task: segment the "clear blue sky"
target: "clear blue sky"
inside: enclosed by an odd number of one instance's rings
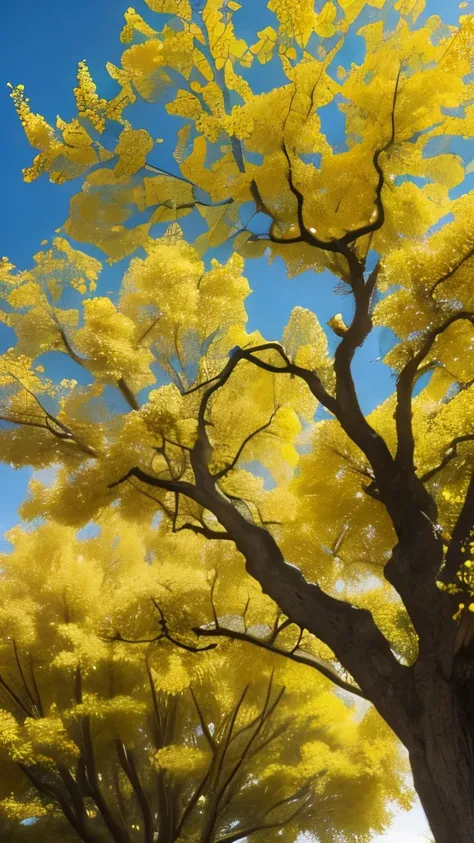
[[[8,95],[7,82],[24,84],[34,110],[44,114],[51,123],[58,112],[67,120],[72,114],[76,63],[86,58],[94,77],[106,84],[105,61],[119,62],[121,47],[118,37],[127,3],[120,0],[80,0],[79,4],[58,0],[15,0],[2,8],[2,30],[0,49],[0,150],[2,197],[0,208],[1,254],[6,254],[18,267],[27,267],[43,239],[47,239],[67,216],[69,198],[78,188],[78,184],[52,185],[45,178],[26,186],[22,180],[21,169],[30,163],[32,155]],[[289,281],[280,262],[269,267],[265,260],[248,262],[246,272],[254,291],[249,303],[250,325],[261,329],[269,339],[279,337],[293,306],[298,304],[315,309],[323,325],[335,312],[346,310],[350,301],[334,297],[330,278],[306,274]],[[357,357],[356,372],[363,405],[367,410],[380,402],[393,388],[391,376],[381,362],[374,362],[380,354],[380,337],[375,336]],[[8,467],[0,466],[1,492],[0,535],[17,521],[17,506],[24,496],[29,470],[15,472]],[[383,838],[384,843],[417,843],[423,839],[417,835],[428,830],[419,808],[414,813],[398,818],[392,832]],[[265,14],[265,0],[240,0],[243,8],[238,17],[246,27],[259,28]],[[445,19],[457,19],[457,4],[446,0],[427,0],[427,13],[440,15]],[[12,344],[12,335],[0,325],[0,353]],[[142,1],[137,0],[136,8],[141,11]]]

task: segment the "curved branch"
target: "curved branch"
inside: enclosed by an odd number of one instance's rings
[[[4,690],[10,698],[26,716],[30,718],[34,716],[33,712],[25,705],[17,694],[13,690],[3,678],[0,674],[0,688],[3,688]]]
[[[119,761],[122,768],[129,781],[138,803],[143,818],[144,826],[144,843],[153,843],[153,818],[150,806],[139,777],[133,753],[132,751],[127,749],[121,740],[118,737],[115,742]]]
[[[192,687],[190,687],[190,692],[196,709],[203,734],[214,755],[217,750],[217,744],[209,729],[208,725],[204,717],[203,713],[199,704],[196,696]]]
[[[420,366],[430,352],[436,339],[442,334],[453,324],[458,321],[470,321],[474,326],[474,313],[467,311],[458,311],[450,316],[441,324],[428,332],[419,350],[404,367],[399,376],[397,384],[397,403],[394,416],[396,424],[398,446],[395,461],[400,467],[407,471],[414,471],[414,456],[415,444],[412,426],[412,397],[414,385]]]
[[[204,524],[197,525],[187,522],[173,531],[177,533],[184,530],[188,530],[193,532],[198,535],[201,535],[210,540],[225,541],[232,541],[231,535],[224,531],[213,530]]]
[[[288,172],[289,187],[297,202],[297,215],[300,234],[294,237],[283,239],[276,238],[270,230],[269,237],[271,241],[282,245],[300,242],[305,242],[310,245],[326,251],[337,252],[345,256],[352,271],[358,263],[358,258],[347,248],[362,237],[375,232],[383,226],[385,219],[385,212],[382,200],[382,191],[385,184],[384,172],[380,164],[380,156],[394,144],[395,138],[395,111],[401,73],[401,65],[395,82],[391,114],[391,134],[389,139],[383,146],[376,149],[373,156],[373,165],[376,171],[378,179],[375,191],[375,220],[348,232],[341,237],[325,241],[318,238],[313,229],[308,229],[304,221],[304,196],[294,183],[291,160],[284,140],[282,147],[288,166]],[[266,214],[273,218],[264,204],[255,184],[257,198],[262,209]]]
[[[386,144],[375,151],[373,158],[373,164],[378,176],[378,180],[376,188],[375,197],[376,218],[373,222],[347,233],[340,241],[348,245],[363,236],[374,233],[381,228],[385,220],[385,212],[382,200],[382,192],[385,182],[384,174],[379,161],[381,154],[387,151],[394,144],[395,138],[395,111],[401,73],[401,65],[396,78],[392,104],[391,119],[391,135]]]
[[[438,286],[451,278],[464,263],[472,257],[474,256],[474,244],[465,255],[461,257],[459,261],[442,276],[437,280],[430,291],[431,298],[433,295]]]
[[[81,357],[74,349],[67,336],[66,332],[60,323],[54,310],[52,307],[53,315],[53,319],[58,329],[59,333],[67,354],[76,364],[88,370],[87,359]],[[122,377],[117,382],[117,387],[132,410],[138,410],[139,406],[133,392],[131,391],[124,378]]]
[[[190,483],[183,481],[163,479],[149,474],[138,467],[133,467],[123,476],[109,485],[108,488],[113,489],[129,480],[132,476],[144,483],[166,491],[176,492],[184,494],[194,500],[197,500],[197,494],[198,490]]]
[[[153,597],[152,602],[160,617],[159,624],[160,628],[160,632],[152,638],[138,639],[132,639],[124,638],[119,631],[112,636],[106,637],[106,641],[133,644],[151,644],[156,643],[162,640],[167,640],[184,651],[196,653],[211,650],[216,648],[218,644],[212,644],[201,647],[195,647],[179,641],[170,634],[166,619],[159,605]]]
[[[14,379],[19,385],[33,400],[44,415],[44,422],[35,422],[30,420],[14,419],[7,416],[0,416],[1,420],[14,424],[36,427],[46,430],[59,440],[72,442],[81,450],[89,456],[97,457],[98,453],[95,449],[80,440],[66,424],[50,413],[43,405],[39,398],[22,382],[20,378],[10,371],[8,375]],[[20,416],[20,412],[15,412],[14,415]]]
[[[192,631],[199,637],[222,637],[251,644],[275,654],[286,658],[297,663],[302,664],[317,670],[321,674],[343,690],[364,699],[369,699],[359,687],[351,683],[345,681],[338,675],[336,671],[316,657],[296,651],[287,651],[274,645],[269,641],[257,638],[246,633],[219,626],[216,628],[209,628],[193,627]]]
[[[25,691],[28,698],[31,703],[33,712],[38,711],[39,714],[38,704],[29,687],[21,662],[19,655],[18,650],[15,639],[12,639],[12,643],[14,652],[15,659],[19,674]]]
[[[459,568],[463,561],[463,554],[468,544],[472,541],[472,537],[474,528],[474,472],[470,480],[463,504],[454,527],[446,556],[445,565],[441,573],[440,579],[446,583],[454,582]]]
[[[267,823],[259,824],[232,832],[222,837],[217,838],[216,843],[234,843],[260,831],[281,827],[287,825],[299,816],[309,803],[309,796],[290,816],[283,820]]]
[[[448,446],[440,463],[436,466],[426,472],[421,478],[422,482],[428,482],[446,466],[458,456],[457,447],[461,444],[474,441],[474,434],[466,434],[454,438]]]
[[[259,434],[268,429],[271,425],[278,410],[275,410],[271,415],[269,421],[264,424],[249,434],[245,438],[239,447],[235,456],[227,466],[213,475],[214,480],[219,480],[226,476],[230,471],[234,469],[246,446],[249,442]]]

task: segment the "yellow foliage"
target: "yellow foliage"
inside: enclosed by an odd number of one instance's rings
[[[230,639],[204,650],[210,623],[276,643],[336,672],[339,685],[350,682],[334,631],[321,640],[277,613],[267,551],[274,539],[282,553],[274,565],[294,566],[313,586],[346,603],[384,636],[388,654],[409,670],[419,656],[415,622],[383,572],[407,529],[399,513],[409,497],[422,528],[434,539],[440,567],[433,578],[461,630],[474,605],[473,535],[465,537],[462,560],[448,579],[442,571],[474,470],[473,193],[465,179],[474,169],[458,151],[474,131],[474,15],[463,11],[456,24],[423,15],[425,0],[269,0],[265,17],[245,20],[236,0],[146,0],[153,16],[126,9],[121,60],[106,67],[117,88],[110,98],[101,96],[85,62],[78,64],[75,113],[54,123],[33,112],[22,85],[10,88],[13,102],[35,157],[23,174],[28,182],[46,173],[56,183],[84,176],[64,224],[34,257],[33,267],[18,271],[5,256],[0,263],[1,320],[16,336],[0,359],[2,460],[34,471],[20,515],[35,528],[10,531],[11,550],[0,559],[0,678],[15,675],[23,690],[1,701],[0,748],[10,770],[19,763],[53,776],[59,764],[75,770],[80,753],[95,751],[108,797],[134,798],[134,763],[146,782],[164,782],[189,805],[198,780],[205,783],[183,841],[198,839],[205,818],[215,814],[220,770],[211,760],[213,752],[241,752],[241,738],[262,716],[262,700],[285,685],[279,725],[291,720],[290,738],[283,729],[251,768],[254,779],[238,791],[236,824],[273,793],[287,843],[311,829],[320,840],[367,840],[386,825],[388,799],[408,808],[410,800],[392,735],[373,711],[358,717],[309,667]],[[247,322],[248,257],[262,260],[253,275],[257,287],[263,260],[284,262],[294,302],[308,301],[300,276],[310,280],[315,310],[296,304],[273,342]],[[365,413],[370,387],[357,400],[359,364],[373,354],[380,333],[383,361],[394,376],[392,395]],[[309,780],[315,800],[333,806],[330,819],[284,823],[283,805]],[[51,814],[47,798],[43,813],[15,794],[0,793],[0,810],[7,819]],[[326,310],[328,276],[355,301]],[[120,759],[122,778],[110,779],[112,747]],[[362,39],[363,57],[351,63],[352,36]],[[94,761],[84,759],[92,802]],[[102,274],[98,252],[116,266]],[[100,806],[84,805],[93,822]],[[147,108],[154,120],[135,121]],[[167,126],[177,130],[174,152]],[[264,565],[261,583],[251,577]]]
[[[384,798],[405,799],[404,774],[394,737],[381,729],[377,717],[369,729],[364,718],[360,727],[354,709],[332,693],[327,682],[315,672],[237,642],[228,642],[200,654],[181,649],[178,642],[192,646],[191,625],[204,623],[209,613],[209,589],[218,564],[222,580],[214,593],[216,612],[231,610],[229,595],[240,587],[240,609],[237,599],[235,612],[241,611],[248,591],[242,583],[241,559],[232,547],[223,552],[199,537],[147,527],[140,532],[116,513],[108,513],[96,535],[78,539],[73,531],[50,524],[33,531],[17,529],[8,536],[14,550],[2,557],[1,606],[16,595],[34,625],[34,635],[15,628],[14,648],[6,635],[0,638],[0,674],[12,692],[0,714],[0,755],[8,789],[0,801],[0,816],[18,820],[35,817],[41,835],[43,817],[58,817],[64,806],[55,800],[56,784],[83,766],[107,794],[110,811],[118,821],[125,800],[132,823],[140,823],[126,766],[133,763],[146,792],[159,773],[166,792],[183,793],[177,798],[182,810],[188,803],[189,795],[207,776],[200,801],[190,814],[189,831],[201,828],[213,811],[213,801],[237,763],[245,775],[245,786],[236,783],[228,809],[236,823],[271,811],[286,830],[287,811],[274,807],[305,785],[314,788],[315,802],[334,799],[338,810],[325,817],[319,810],[288,826],[289,842],[308,829],[345,836],[346,825],[362,834],[382,830],[388,821]],[[24,799],[22,782],[14,772],[18,765],[52,784],[47,800]],[[269,599],[262,600],[250,577],[246,577],[251,600],[247,622],[273,621],[274,607]],[[109,786],[119,751],[122,762],[121,802]],[[159,618],[165,618],[168,632],[178,643],[158,640]],[[87,805],[92,827],[98,814],[96,793],[90,794]],[[360,816],[359,803],[368,790],[371,809]],[[383,792],[378,785],[381,768],[388,783]],[[255,751],[250,761],[246,757],[249,738]],[[167,821],[158,813],[153,827]],[[24,711],[15,704],[15,695],[23,700]],[[199,565],[208,567],[208,575],[199,575]],[[144,644],[110,640],[116,636]],[[275,737],[267,741],[270,722]],[[27,686],[30,695],[18,696]]]

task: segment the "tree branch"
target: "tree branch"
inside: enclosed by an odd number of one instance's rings
[[[297,650],[293,651],[288,651],[274,645],[270,640],[260,639],[245,632],[230,629],[219,625],[214,628],[193,627],[192,631],[199,637],[222,637],[248,643],[295,662],[315,669],[334,684],[343,690],[365,699],[369,699],[357,686],[343,680],[332,667],[315,657]]]
[[[117,386],[122,395],[129,406],[132,410],[136,411],[140,409],[138,402],[134,394],[122,376],[117,382]]]
[[[129,834],[125,826],[117,821],[106,800],[101,790],[97,773],[96,762],[89,715],[83,715],[81,718],[81,725],[87,781],[91,791],[92,796],[97,807],[109,832],[116,843],[131,843]],[[82,704],[82,680],[80,667],[76,669],[75,686],[75,697],[77,705]]]
[[[472,539],[474,527],[474,472],[471,476],[463,504],[454,527],[446,556],[445,565],[440,576],[441,581],[448,583],[455,581],[456,575],[463,560],[464,553]]]
[[[421,478],[421,482],[428,482],[446,466],[458,456],[457,447],[461,444],[474,441],[474,434],[466,434],[454,438],[448,446],[440,463],[436,466],[423,474]]]
[[[421,346],[418,351],[404,367],[399,375],[397,385],[397,403],[394,417],[396,424],[398,446],[395,461],[405,471],[414,471],[414,456],[415,444],[412,426],[412,397],[414,385],[420,366],[430,352],[437,338],[447,330],[454,323],[460,321],[470,321],[474,326],[474,313],[467,311],[458,311],[450,316],[440,325],[432,329],[427,333]]]
[[[27,696],[31,703],[33,707],[33,711],[38,711],[38,707],[37,702],[31,692],[24,673],[19,656],[17,647],[15,639],[12,639],[12,643],[14,652],[15,659],[20,677]]]
[[[127,750],[120,738],[117,738],[115,743],[120,764],[131,785],[139,806],[142,815],[144,826],[144,843],[153,843],[153,818],[149,803],[140,781],[132,751]]]
[[[391,114],[391,133],[389,139],[383,146],[376,149],[373,156],[373,165],[376,171],[378,179],[375,191],[375,219],[370,222],[351,231],[347,231],[342,237],[324,241],[317,237],[315,230],[307,227],[304,221],[304,196],[294,183],[292,165],[285,141],[283,140],[282,149],[288,165],[288,173],[289,187],[296,200],[297,206],[297,216],[300,233],[294,237],[278,239],[270,230],[269,237],[270,241],[283,245],[292,243],[305,242],[310,245],[326,251],[339,253],[347,259],[351,272],[358,265],[358,259],[349,248],[353,243],[362,237],[375,232],[383,226],[385,219],[385,212],[382,200],[382,192],[385,182],[384,172],[380,164],[380,156],[394,144],[395,138],[395,111],[401,73],[401,66],[396,77]],[[262,199],[255,182],[252,192],[257,205],[276,222],[273,216],[268,210]]]
[[[277,412],[276,409],[271,415],[269,421],[264,424],[249,434],[243,441],[239,447],[234,458],[232,460],[227,466],[213,475],[215,480],[219,480],[226,476],[230,471],[234,469],[246,446],[249,442],[259,434],[266,430],[270,427]]]
[[[217,838],[216,843],[237,843],[237,841],[247,838],[251,835],[263,830],[268,830],[285,826],[292,822],[304,809],[308,805],[309,797],[288,817],[286,819],[268,823],[259,824],[249,827],[231,832],[221,837]]]
[[[97,456],[97,451],[80,440],[66,424],[50,413],[45,408],[38,397],[13,373],[8,373],[33,400],[44,415],[44,423],[28,421],[16,420],[3,415],[2,419],[7,422],[22,425],[40,427],[47,430],[60,440],[65,440],[74,442],[78,447],[82,451],[90,456]],[[14,415],[21,416],[21,414],[15,412]],[[52,425],[56,426],[57,430]]]
[[[215,753],[217,749],[217,745],[210,731],[203,714],[193,689],[190,686],[190,692],[198,715],[202,731],[210,748],[213,753]]]
[[[17,694],[13,690],[3,678],[0,674],[0,685],[15,704],[23,713],[27,717],[34,717],[33,712],[25,705]]]
[[[194,647],[179,641],[173,637],[169,631],[166,619],[156,600],[152,597],[152,602],[160,616],[159,624],[160,628],[160,632],[153,638],[135,639],[124,638],[119,631],[112,636],[106,638],[107,641],[131,644],[151,644],[156,643],[162,640],[166,640],[183,650],[194,653],[207,651],[216,648],[218,644],[213,644],[202,647]]]
[[[451,278],[464,263],[472,257],[474,256],[474,244],[465,255],[461,257],[459,261],[442,276],[437,280],[430,291],[431,298],[433,295],[438,286]]]

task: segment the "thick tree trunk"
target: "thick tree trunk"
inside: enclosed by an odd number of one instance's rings
[[[410,761],[416,789],[430,825],[436,843],[474,843],[474,757],[472,749],[472,740],[474,721],[474,713],[462,689],[442,678],[437,671],[425,670],[418,664],[415,669],[417,693],[422,702],[421,733],[409,748]]]
[[[411,753],[411,763],[415,787],[426,815],[436,843],[474,843],[474,825],[473,782],[472,773],[469,774],[470,787],[466,788],[466,781],[460,772],[453,755],[450,739],[446,734],[445,746],[437,748],[437,752],[430,751],[431,758],[423,757],[414,758]]]

